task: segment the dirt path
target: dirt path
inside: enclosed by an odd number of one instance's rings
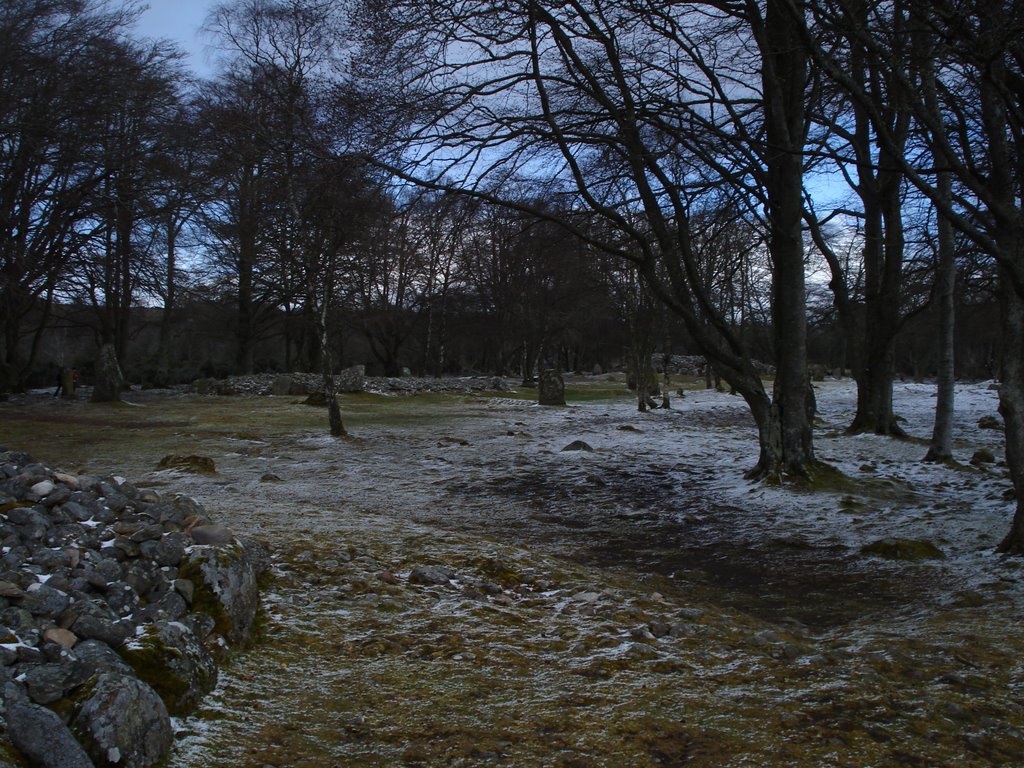
[[[990,554],[1006,515],[999,472],[967,468],[942,474],[910,463],[919,446],[837,437],[849,392],[838,384],[823,393],[819,451],[851,479],[815,493],[748,486],[740,477],[749,462],[753,433],[741,403],[725,395],[692,393],[671,412],[636,415],[628,401],[595,401],[565,409],[541,409],[513,399],[428,396],[413,398],[350,397],[344,410],[353,441],[323,437],[323,414],[286,398],[133,397],[136,404],[106,407],[35,401],[0,405],[0,441],[60,465],[121,474],[138,484],[195,496],[218,520],[268,543],[275,555],[262,643],[237,657],[199,712],[181,722],[173,766],[360,766],[419,765],[610,766],[1009,765],[1024,754],[1024,677],[1019,568]],[[860,555],[861,544],[894,535],[928,539],[944,549],[946,560],[909,563]],[[219,473],[213,478],[154,471],[161,456],[195,452],[215,459]],[[412,584],[409,573],[422,564],[450,569],[448,584]],[[963,452],[990,437],[972,428],[977,416],[966,407],[959,435]],[[905,410],[914,415],[919,392],[906,390]],[[577,438],[594,450],[563,452]]]

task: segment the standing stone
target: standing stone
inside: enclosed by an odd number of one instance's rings
[[[276,375],[271,386],[271,393],[275,396],[286,396],[292,394],[293,384],[293,377],[286,374]]]
[[[340,393],[345,393],[362,392],[365,388],[365,366],[361,365],[356,365],[342,370],[336,377],[337,386],[336,391]]]
[[[119,400],[121,391],[124,385],[124,380],[113,344],[103,344],[100,350],[96,361],[96,376],[92,398],[92,402],[113,402]]]
[[[545,369],[540,372],[538,401],[540,405],[555,406],[562,406],[566,405],[564,393],[565,390],[564,381],[560,373],[554,369]]]
[[[61,399],[72,400],[76,399],[75,388],[76,384],[72,369],[66,368],[62,368],[60,373],[61,385]]]

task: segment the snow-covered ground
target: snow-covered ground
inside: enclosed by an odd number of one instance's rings
[[[1024,645],[1020,560],[994,553],[1012,515],[1000,432],[977,427],[981,416],[996,416],[996,395],[987,382],[958,386],[954,466],[924,464],[935,399],[931,384],[898,383],[894,403],[910,439],[844,435],[856,396],[850,380],[818,384],[817,455],[843,473],[812,490],[750,482],[742,476],[756,461],[756,431],[741,399],[715,391],[689,390],[668,409],[639,414],[628,396],[608,400],[570,396],[608,383],[591,376],[571,383],[569,407],[547,408],[509,396],[346,397],[343,410],[351,439],[328,438],[324,414],[289,398],[222,398],[133,393],[134,408],[100,408],[44,400],[0,404],[10,446],[30,450],[44,461],[125,475],[136,484],[195,496],[218,521],[268,543],[276,572],[266,591],[266,631],[261,645],[235,659],[197,715],[183,719],[173,767],[267,765],[747,766],[1020,765],[1024,747]],[[942,559],[892,560],[861,552],[862,547],[890,537],[926,541],[942,551]],[[206,455],[216,461],[216,476],[153,469],[169,453]],[[415,584],[410,573],[422,563],[451,569],[449,584]],[[976,467],[969,462],[979,447],[993,451],[997,462]],[[593,450],[562,450],[578,439]]]

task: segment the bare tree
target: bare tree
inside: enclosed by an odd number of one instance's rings
[[[928,64],[890,73],[918,124],[929,155],[912,158],[893,151],[892,156],[909,179],[972,244],[993,258],[998,267],[1003,349],[1000,407],[1006,426],[1006,455],[1018,503],[1011,530],[998,547],[1005,552],[1024,553],[1024,215],[1020,194],[1024,164],[1024,87],[1024,9],[992,0],[907,4],[916,21],[915,34],[927,42],[917,48]],[[826,50],[814,49],[815,58],[822,70],[846,89],[847,93],[877,117],[877,109],[860,85],[847,76]],[[888,39],[861,28],[857,37],[876,60],[886,60]],[[875,120],[881,142],[894,151],[900,142],[884,126],[884,121]],[[951,200],[939,182],[947,171],[954,180]],[[816,3],[819,13],[835,14],[838,3]],[[922,87],[922,72],[935,75],[933,81]]]
[[[758,476],[805,475],[815,467],[807,379],[801,183],[808,78],[803,3],[788,1],[696,4],[592,1],[549,4],[532,0],[507,0],[498,3],[430,1],[380,4],[373,30],[393,32],[388,49],[374,51],[375,60],[406,87],[388,131],[408,124],[406,165],[391,170],[424,185],[466,192],[555,220],[604,251],[635,264],[656,295],[684,320],[693,341],[748,403],[759,429]],[[751,210],[767,209],[765,224],[774,271],[773,309],[778,373],[773,397],[769,397],[743,346],[711,302],[697,266],[691,218],[724,185]],[[505,183],[523,179],[572,201],[557,210],[585,209],[603,220],[615,237],[595,239],[568,217],[536,210],[504,195]],[[410,118],[416,103],[425,109]]]
[[[0,367],[0,392],[21,389],[35,359],[42,331],[48,326],[53,302],[69,271],[71,259],[93,235],[95,225],[93,195],[106,177],[106,163],[99,150],[100,135],[114,95],[111,85],[121,76],[107,54],[133,15],[131,7],[112,11],[108,6],[93,2],[34,0],[3,0],[0,4],[0,321],[3,358]]]

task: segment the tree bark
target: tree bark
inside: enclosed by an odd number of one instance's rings
[[[170,350],[174,308],[176,299],[175,284],[176,256],[176,241],[178,226],[174,213],[169,213],[167,219],[167,253],[165,297],[159,333],[156,379],[154,383],[158,386],[166,386],[169,382]]]
[[[118,361],[115,345],[109,342],[102,345],[97,356],[94,387],[91,401],[96,403],[118,401],[124,384],[123,376]]]
[[[1003,317],[1003,339],[1004,349],[1001,385],[999,391],[999,411],[1004,420],[1006,440],[1006,459],[1016,498],[1016,507],[1010,530],[998,547],[999,551],[1011,554],[1024,555],[1024,299],[1015,288],[1009,276],[1003,274],[1000,288]],[[1016,255],[1024,265],[1024,238],[1018,233]]]
[[[924,461],[935,462],[952,461],[952,429],[954,410],[955,368],[954,348],[955,334],[955,303],[954,290],[956,277],[955,244],[952,223],[939,212],[937,218],[938,240],[938,260],[935,286],[936,302],[939,319],[938,348],[937,391],[936,410],[932,438]],[[939,193],[949,201],[952,197],[950,173],[942,172],[938,180]]]
[[[815,462],[811,421],[808,417],[807,399],[810,391],[806,351],[806,296],[802,231],[803,212],[802,165],[805,122],[805,96],[808,54],[799,26],[803,21],[803,2],[789,4],[781,0],[768,0],[762,49],[764,61],[763,83],[766,119],[766,180],[770,234],[769,247],[773,262],[772,308],[776,357],[776,376],[771,407],[765,413],[763,407],[751,405],[756,420],[760,412],[761,454],[758,470],[772,477],[783,475],[806,476]],[[800,18],[793,18],[793,5]]]

